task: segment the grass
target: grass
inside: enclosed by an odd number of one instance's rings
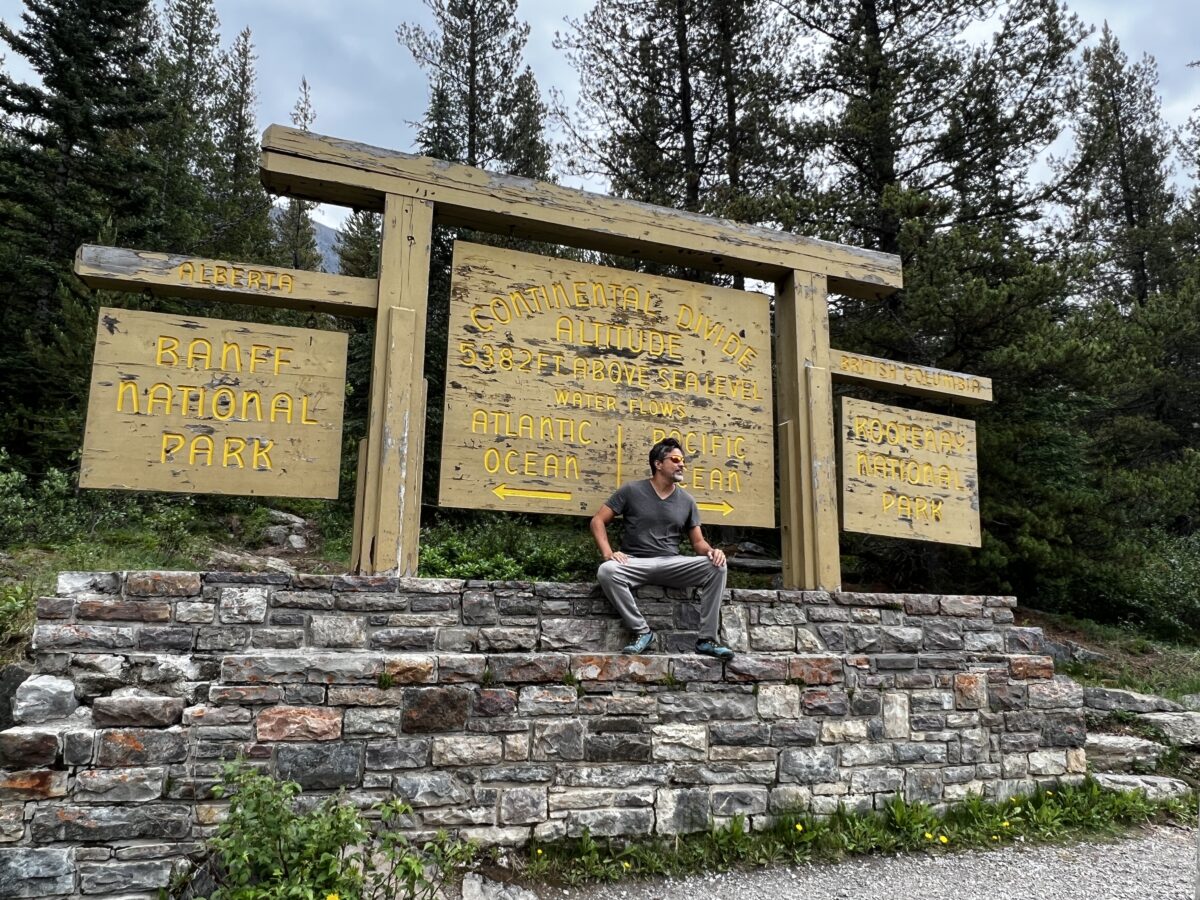
[[[1105,658],[1097,661],[1056,663],[1056,671],[1086,685],[1124,689],[1176,699],[1184,695],[1200,693],[1200,646],[1153,639],[1126,628],[1101,624],[1068,616],[1017,609],[1020,624],[1041,627],[1049,639],[1071,640],[1104,654]]]
[[[857,814],[840,809],[830,817],[782,816],[767,830],[751,831],[742,817],[700,834],[630,841],[598,840],[586,832],[577,838],[531,846],[510,861],[502,876],[533,882],[574,885],[651,877],[679,877],[712,871],[834,861],[850,856],[877,853],[918,852],[941,854],[961,849],[998,847],[1018,842],[1051,842],[1122,834],[1130,828],[1158,820],[1190,825],[1198,813],[1195,794],[1184,801],[1153,802],[1137,792],[1105,792],[1091,779],[1078,786],[1064,786],[993,804],[974,796],[940,814],[919,803],[907,803],[897,796],[881,813]]]

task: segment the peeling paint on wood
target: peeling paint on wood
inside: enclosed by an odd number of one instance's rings
[[[980,547],[979,494],[975,426],[973,421],[873,403],[847,397],[842,399],[842,526],[849,531]]]
[[[345,381],[347,337],[342,333],[104,308],[100,310],[80,477],[80,487],[181,492],[336,498],[337,494]]]
[[[774,486],[771,352],[768,297],[757,294],[459,242],[454,254],[442,457],[440,503],[447,506],[591,515],[619,484],[648,477],[647,453],[651,445],[666,435],[680,439],[690,464],[685,486],[698,502],[704,522],[774,527]]]

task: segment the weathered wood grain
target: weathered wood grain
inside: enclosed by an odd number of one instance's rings
[[[203,493],[333,498],[337,497],[347,339],[342,333],[103,308],[100,312],[80,475],[80,487]]]
[[[900,262],[896,256],[709,217],[535,181],[272,125],[263,135],[262,178],[269,189],[292,196],[379,210],[387,193],[419,197],[435,204],[437,223],[469,227],[715,271],[736,272],[774,282],[796,269],[825,275],[833,291],[856,297],[884,297],[903,285]]]
[[[979,495],[975,427],[973,421],[868,402],[844,396],[842,403],[842,526],[849,531],[980,547]]]
[[[300,270],[85,244],[77,250],[74,271],[89,287],[134,292],[148,291],[155,295],[233,302],[359,317],[374,315],[378,286],[375,280]]]
[[[704,522],[774,527],[774,500],[771,354],[768,298],[763,295],[460,242],[455,246],[439,502],[444,506],[591,515],[620,484],[649,477],[647,453],[665,435],[679,438],[690,465],[684,487],[696,498]]]
[[[831,348],[831,375],[837,381],[864,384],[903,394],[937,397],[971,405],[992,402],[992,379],[932,367],[898,362]]]

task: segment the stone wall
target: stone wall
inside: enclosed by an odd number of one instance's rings
[[[211,831],[224,809],[208,792],[224,760],[240,755],[311,792],[339,791],[364,808],[397,792],[412,804],[414,833],[447,826],[486,843],[518,844],[590,831],[593,835],[676,834],[744,815],[753,827],[782,811],[876,810],[895,795],[939,805],[976,793],[999,798],[1084,769],[1082,691],[1054,672],[1039,630],[1013,626],[1013,598],[732,590],[724,611],[724,637],[739,655],[727,664],[691,653],[699,611],[694,603],[654,588],[642,591],[643,610],[659,635],[655,653],[631,658],[616,651],[628,638],[594,585],[463,582],[375,577],[144,572],[63,574],[55,596],[41,599],[35,639],[38,672],[18,689],[13,708],[18,725],[0,735],[0,896],[151,895]]]

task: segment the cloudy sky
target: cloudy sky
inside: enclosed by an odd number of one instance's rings
[[[414,123],[422,115],[427,97],[425,77],[396,39],[396,27],[402,20],[428,24],[431,16],[420,0],[215,0],[225,45],[244,27],[250,27],[258,56],[259,124],[287,123],[303,76],[310,81],[316,112],[315,132],[405,151],[413,150]],[[1200,68],[1188,69],[1188,62],[1200,58],[1192,0],[1069,0],[1072,9],[1097,28],[1107,19],[1131,59],[1148,52],[1158,60],[1165,114],[1172,124],[1181,124],[1200,102]],[[544,92],[555,87],[572,100],[577,77],[552,45],[555,31],[564,29],[564,16],[582,17],[592,0],[520,0],[519,15],[532,25],[526,56]],[[19,30],[21,0],[0,0],[0,18]],[[10,57],[5,63],[13,73],[25,75],[20,61]],[[340,221],[339,211],[328,209],[322,217],[331,225]]]

